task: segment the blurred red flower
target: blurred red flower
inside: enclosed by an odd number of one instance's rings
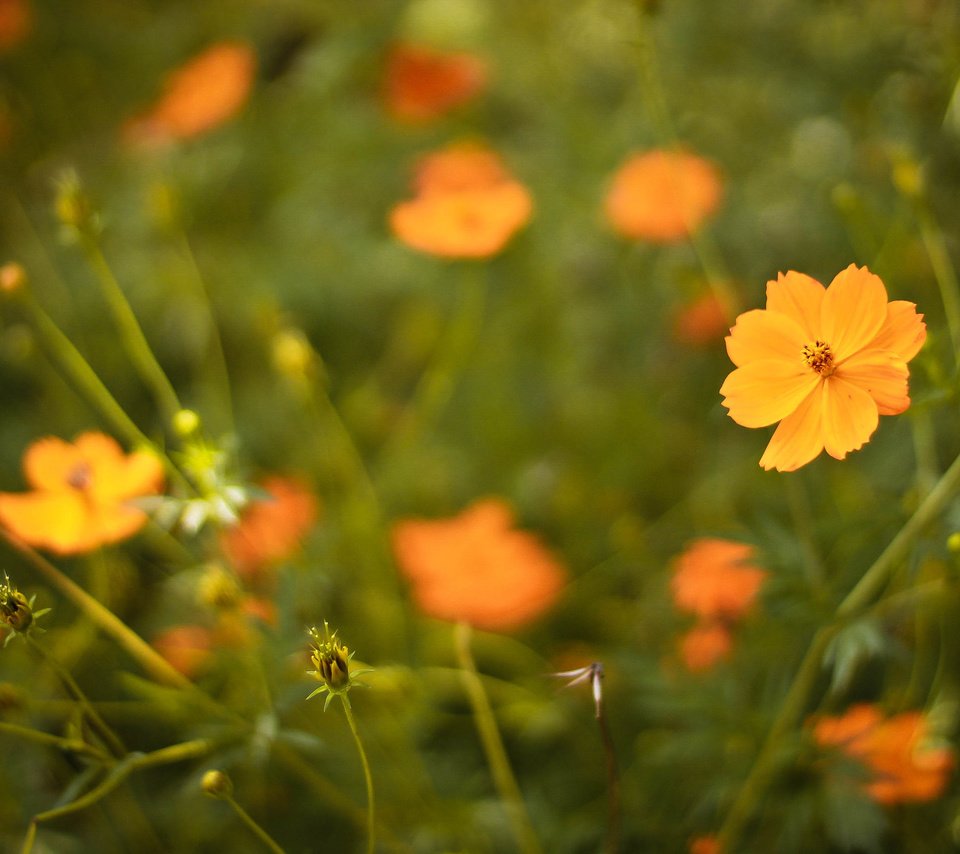
[[[481,57],[463,52],[442,52],[427,47],[401,43],[393,48],[388,58],[383,88],[384,101],[389,113],[397,120],[410,123],[427,122],[470,100],[486,86],[488,79],[488,65]]]
[[[168,75],[161,96],[145,113],[133,119],[124,129],[124,136],[131,142],[155,143],[167,140],[186,139],[200,135],[226,122],[238,113],[246,102],[252,87],[257,63],[253,49],[245,43],[225,41],[213,45]]]
[[[259,484],[271,498],[252,501],[244,510],[237,524],[223,531],[221,538],[221,547],[239,575],[248,579],[256,577],[265,569],[297,554],[305,537],[316,522],[319,514],[319,504],[311,490],[301,481],[292,477],[272,476],[265,479]]]
[[[29,34],[33,24],[33,12],[29,0],[0,0],[0,52],[8,51],[23,42]]]
[[[679,241],[691,234],[718,206],[722,190],[719,173],[711,163],[693,154],[680,151],[654,150],[633,155],[615,172],[604,202],[604,210],[609,224],[624,237],[662,243]]]
[[[481,629],[498,630],[516,629],[541,615],[556,602],[566,581],[566,571],[532,534],[514,530],[514,517],[508,505],[500,499],[486,499],[475,503],[453,518],[434,520],[409,519],[396,522],[392,532],[393,547],[400,569],[412,583],[413,597],[423,612],[439,619],[468,622]]]
[[[703,347],[719,343],[729,331],[731,318],[723,302],[712,293],[704,293],[680,308],[675,316],[673,329],[675,339],[681,343],[695,347]]]
[[[169,664],[186,677],[192,678],[204,670],[212,655],[213,638],[211,630],[199,625],[179,625],[168,628],[153,638],[151,645]]]
[[[767,575],[765,571],[753,565],[755,550],[752,545],[714,538],[703,538],[692,541],[674,561],[671,585],[676,606],[680,609],[697,615],[702,618],[732,620],[742,617],[751,607]]]
[[[814,738],[821,746],[838,748],[864,765],[871,774],[863,786],[871,798],[884,805],[933,800],[942,794],[955,762],[954,752],[949,748],[935,746],[929,742],[927,717],[921,711],[909,711],[885,718],[875,705],[860,704],[851,707],[843,715],[835,717],[824,716],[814,720],[813,727]]]
[[[101,433],[90,432],[79,435],[73,443],[54,437],[39,439],[26,450],[23,463],[25,477],[32,490],[26,493],[0,493],[0,523],[27,544],[63,554],[83,553],[125,539],[136,533],[147,522],[147,515],[131,500],[161,491],[164,481],[162,464],[156,455],[147,451],[138,451],[126,456],[114,439]]]
[[[418,166],[415,182],[417,195],[411,200],[397,204],[391,211],[389,219],[393,233],[408,246],[427,253],[450,258],[486,258],[498,253],[518,229],[525,225],[532,213],[532,200],[525,187],[511,177],[495,152],[473,144],[459,144],[427,156]]]

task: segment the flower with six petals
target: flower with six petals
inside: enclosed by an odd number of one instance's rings
[[[726,340],[728,354],[736,367],[719,389],[732,419],[745,427],[762,427],[780,422],[759,463],[764,468],[790,472],[810,462],[824,450],[838,460],[863,446],[877,429],[879,416],[903,413],[909,407],[907,362],[917,354],[925,339],[926,329],[912,302],[888,301],[884,283],[866,268],[851,265],[836,276],[828,288],[808,276],[790,271],[767,284],[767,309],[741,313]]]

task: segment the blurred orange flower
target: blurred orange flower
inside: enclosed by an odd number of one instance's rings
[[[415,183],[417,195],[411,200],[397,204],[390,213],[390,225],[395,236],[412,248],[446,258],[486,258],[498,253],[518,229],[527,223],[532,213],[532,200],[526,188],[511,176],[495,153],[474,145],[456,145],[426,157],[419,166]]]
[[[701,538],[690,543],[681,555],[675,559],[671,584],[675,604],[680,609],[706,619],[735,620],[744,615],[751,607],[767,575],[765,571],[753,565],[756,550],[751,545],[721,539]]]
[[[21,43],[28,35],[32,27],[33,19],[33,12],[29,0],[0,0],[0,53],[9,50]]]
[[[730,630],[722,621],[700,621],[684,634],[680,641],[680,656],[685,666],[692,672],[701,672],[709,669],[720,661],[729,657],[732,647],[732,636]]]
[[[384,84],[384,100],[389,113],[399,121],[414,123],[425,122],[439,117],[451,109],[468,101],[486,86],[488,79],[488,68],[486,62],[478,56],[463,52],[448,53],[410,44],[398,44],[393,48],[388,59]]]
[[[154,637],[151,645],[169,664],[186,677],[193,678],[205,668],[212,655],[212,632],[203,626],[195,625],[179,625],[167,629]]]
[[[955,761],[953,751],[946,747],[937,747],[927,743],[929,737],[927,719],[921,711],[909,711],[885,719],[874,705],[858,704],[837,717],[824,716],[815,721],[813,731],[815,740],[822,746],[838,747],[849,756],[861,762],[872,774],[864,786],[870,797],[884,805],[899,803],[934,800],[942,794]]]
[[[730,317],[723,303],[712,293],[705,293],[683,306],[674,318],[674,337],[681,343],[695,347],[704,347],[720,342],[730,329]]]
[[[90,432],[79,435],[73,444],[54,437],[43,438],[33,443],[26,451],[23,464],[26,479],[33,491],[26,493],[0,493],[0,523],[26,543],[62,554],[80,553],[129,538],[147,522],[147,515],[133,504],[132,499],[159,492],[164,481],[161,461],[152,453],[141,450],[126,456],[114,439],[101,433]]]
[[[878,415],[898,414],[909,407],[907,362],[917,354],[925,339],[926,329],[912,302],[888,302],[884,283],[867,269],[851,265],[835,277],[828,289],[808,276],[790,271],[767,284],[767,308],[741,314],[726,341],[728,354],[737,368],[727,376],[720,390],[731,419],[745,427],[763,427],[781,421],[759,462],[763,468],[789,472],[802,466],[824,451],[839,460],[866,443],[878,426]]]
[[[213,45],[167,76],[162,95],[146,113],[132,120],[123,131],[128,141],[149,143],[174,139],[187,139],[204,133],[224,123],[238,113],[245,103],[251,90],[256,69],[256,57],[252,48],[245,43],[225,41]]]
[[[693,839],[690,843],[689,850],[689,854],[720,854],[721,848],[719,841],[715,835],[705,835]]]
[[[414,599],[425,614],[445,620],[466,621],[481,629],[508,630],[517,628],[539,616],[555,603],[566,581],[566,572],[533,535],[513,529],[514,517],[508,505],[500,499],[486,499],[475,503],[453,518],[434,520],[409,519],[396,522],[392,532],[393,549],[401,570],[412,582]]]
[[[272,497],[262,500],[254,500],[245,508],[238,523],[221,534],[221,547],[239,575],[248,578],[257,576],[263,569],[292,557],[298,552],[304,538],[314,525],[319,515],[318,501],[307,486],[296,478],[272,476],[263,480],[259,485]]]
[[[624,237],[663,243],[681,240],[696,230],[705,218],[714,212],[719,203],[722,189],[719,174],[711,163],[693,154],[680,151],[654,150],[633,155],[615,172],[604,202],[605,215],[612,228]]]

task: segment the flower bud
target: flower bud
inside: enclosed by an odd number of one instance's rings
[[[205,794],[218,799],[226,799],[231,797],[233,792],[233,785],[231,780],[225,772],[213,769],[204,773],[201,783],[201,786]]]

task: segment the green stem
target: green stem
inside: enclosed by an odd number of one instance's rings
[[[132,772],[155,766],[188,760],[206,755],[212,748],[212,742],[202,739],[197,739],[157,750],[147,754],[137,753],[131,754],[112,768],[108,775],[96,786],[84,795],[67,804],[35,815],[29,825],[20,854],[30,854],[35,841],[38,825],[82,810],[96,803],[122,783]]]
[[[109,391],[94,370],[76,347],[31,295],[25,293],[21,298],[21,303],[26,311],[28,319],[43,346],[53,361],[90,403],[101,413],[113,430],[131,445],[148,447],[163,461],[169,477],[183,489],[191,491],[184,477],[166,454],[141,431]]]
[[[349,700],[345,694],[339,694],[343,708],[361,760],[365,780],[367,800],[367,854],[373,854],[375,847],[376,832],[375,825],[375,809],[374,792],[372,776],[366,753],[353,715]]]
[[[913,542],[953,498],[960,485],[960,456],[951,465],[890,543],[837,608],[833,623],[820,629],[815,634],[750,772],[728,814],[719,834],[722,851],[739,851],[739,844],[745,828],[779,769],[778,755],[783,737],[801,721],[820,674],[823,655],[828,645],[841,626],[872,605],[908,553]]]
[[[471,705],[476,726],[493,779],[513,826],[520,850],[526,854],[539,854],[541,848],[527,813],[521,793],[509,762],[493,711],[482,685],[470,647],[471,627],[464,621],[454,626],[455,646],[463,685]]]
[[[4,733],[75,754],[80,755],[85,755],[104,765],[109,765],[113,761],[111,757],[100,749],[79,739],[66,738],[57,736],[38,730],[0,721],[0,733]]]
[[[479,336],[485,309],[487,285],[484,274],[484,268],[476,263],[463,267],[464,273],[458,295],[460,302],[441,339],[432,360],[420,377],[405,419],[401,422],[383,456],[389,459],[394,453],[407,447],[434,422],[451,398],[457,381],[466,366],[470,354]]]
[[[247,827],[264,845],[269,850],[275,854],[284,854],[283,850],[273,839],[240,805],[232,796],[224,796],[224,800],[226,800],[240,819]]]
[[[960,362],[960,282],[948,251],[945,238],[932,210],[924,197],[916,197],[915,209],[921,236],[933,269],[934,276],[940,292],[953,349],[955,361]]]
[[[108,750],[117,758],[126,754],[127,750],[119,738],[101,717],[72,676],[44,647],[28,634],[23,636],[34,651],[51,667],[63,684],[67,692],[79,705],[84,715],[92,728]]]
[[[182,408],[174,388],[157,360],[125,295],[106,259],[99,244],[91,237],[80,241],[87,259],[95,273],[119,331],[121,340],[134,368],[151,391],[159,408],[164,413],[168,426],[177,412]]]
[[[10,532],[0,527],[0,537],[24,557],[51,585],[55,587],[105,633],[112,638],[157,681],[178,688],[193,688],[192,683],[172,666],[117,616],[61,572],[52,564]]]
[[[650,16],[643,2],[636,2],[640,36],[637,54],[640,68],[640,84],[644,101],[648,106],[652,120],[662,144],[673,149],[678,149],[680,144],[670,113],[660,72],[656,44],[653,34]],[[738,314],[741,308],[741,298],[731,284],[731,278],[715,241],[703,227],[689,229],[690,241],[712,293],[722,306],[731,320]]]
[[[609,854],[616,854],[620,847],[621,825],[621,804],[619,775],[615,749],[606,718],[604,706],[599,704],[596,715],[601,734],[605,754],[608,783],[608,825],[605,840],[605,851]]]

